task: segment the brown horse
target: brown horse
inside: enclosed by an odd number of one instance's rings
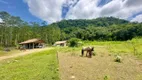
[[[84,51],[88,52],[86,54],[86,58],[87,56],[90,57],[91,58],[93,54],[94,48],[95,47],[83,47],[81,52],[83,57],[84,55]],[[88,55],[89,53],[89,56]]]

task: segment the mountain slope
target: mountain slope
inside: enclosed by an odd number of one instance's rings
[[[122,24],[126,24],[130,22],[125,20],[112,17],[101,17],[103,18],[91,19],[88,20],[86,19],[70,20],[63,20],[59,22],[51,24],[52,25],[58,25],[62,30],[62,28],[73,27],[80,27],[81,28],[89,26],[100,27],[106,27],[116,24],[114,25]]]

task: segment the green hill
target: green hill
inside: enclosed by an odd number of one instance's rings
[[[106,27],[116,24],[114,25],[125,24],[129,23],[129,21],[125,20],[112,17],[100,17],[102,18],[92,19],[84,19],[70,20],[63,20],[59,22],[51,24],[52,25],[57,25],[61,28],[74,27],[78,27],[83,28],[89,26],[102,27]]]
[[[142,36],[142,31],[141,33],[142,27],[142,23],[136,23],[138,22],[133,23],[126,20],[116,18],[112,17],[100,17],[102,18],[92,19],[88,19],[90,20],[85,19],[71,20],[63,20],[59,22],[51,24],[52,25],[47,25],[50,26],[55,26],[60,28],[62,32],[61,35],[61,39],[80,38],[78,39],[87,40],[127,40],[131,39],[135,37]]]

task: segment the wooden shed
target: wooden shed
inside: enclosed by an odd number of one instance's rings
[[[18,44],[22,45],[21,46],[27,49],[42,48],[43,48],[45,44],[45,42],[43,40],[39,39],[29,39],[31,40],[27,40]]]
[[[67,41],[57,41],[57,43],[56,41],[54,45],[57,46],[66,46],[67,45]]]

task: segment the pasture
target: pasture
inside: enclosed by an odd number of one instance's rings
[[[142,78],[142,53],[142,40],[140,39],[134,39],[130,41],[112,41],[102,42],[92,41],[94,42],[88,41],[84,42],[83,46],[94,46],[95,52],[95,56],[94,56],[91,58],[84,57],[80,57],[81,53],[81,47],[75,48],[63,48],[58,50],[59,60],[59,67],[61,76],[61,80],[141,80]],[[118,55],[122,57],[122,61],[121,63],[115,62],[115,57]]]
[[[0,61],[0,80],[59,80],[58,72],[57,67],[58,69],[58,65],[56,57],[56,52],[53,48],[52,50],[48,50],[35,53],[36,54],[32,54],[25,56],[12,59],[4,60],[5,61]]]
[[[32,54],[20,57],[4,60],[0,61],[0,80],[142,80],[142,39],[140,38],[135,38],[135,39],[128,41],[106,41],[108,42],[102,41],[83,41],[83,45],[79,47],[55,47],[52,49],[39,52],[35,52],[35,54]],[[94,50],[95,55],[91,58],[84,57],[80,57],[81,53],[82,46],[94,46]],[[122,62],[116,62],[114,61],[117,55],[121,56],[122,58]]]

